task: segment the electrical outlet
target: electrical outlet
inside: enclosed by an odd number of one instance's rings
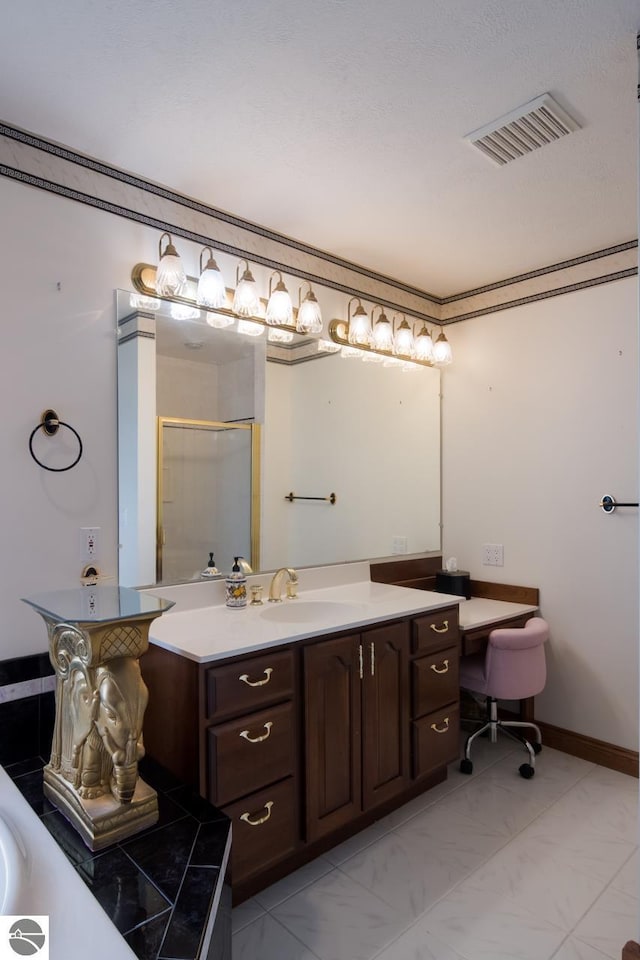
[[[81,537],[81,560],[86,563],[96,564],[98,560],[100,527],[84,527],[80,529]]]
[[[401,536],[395,536],[392,540],[392,554],[394,555],[407,554],[408,550],[408,542],[407,537]]]
[[[482,565],[503,566],[504,562],[504,548],[502,544],[484,544],[482,548]]]

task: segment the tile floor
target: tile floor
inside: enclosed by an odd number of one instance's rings
[[[474,744],[474,775],[466,778],[452,764],[448,780],[233,910],[233,960],[549,960],[620,960],[623,944],[639,935],[637,780],[548,748],[538,758],[535,778],[527,782],[517,774],[520,758],[518,746],[505,741]]]

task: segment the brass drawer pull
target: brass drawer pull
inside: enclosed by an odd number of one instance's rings
[[[265,815],[255,820],[251,820],[251,814],[247,811],[240,816],[240,820],[244,821],[252,826],[258,826],[263,824],[269,820],[271,815],[273,805],[273,801],[268,801],[263,808],[268,812]]]
[[[444,726],[442,728],[438,727],[437,723],[433,723],[430,725],[431,729],[435,732],[439,734],[443,734],[447,732],[449,728],[449,717],[445,717],[443,721]]]
[[[444,619],[442,628],[437,627],[434,623],[430,624],[430,629],[435,632],[439,634],[446,633],[449,628],[449,621]]]
[[[445,659],[442,661],[444,669],[439,669],[435,664],[431,664],[430,667],[436,674],[444,674],[448,672],[449,666],[449,659]]]
[[[258,681],[251,681],[248,674],[244,674],[239,677],[239,680],[245,683],[251,687],[258,687],[266,684],[270,681],[273,670],[272,668],[266,668],[264,671],[265,677],[266,678]]]
[[[238,735],[250,743],[259,743],[268,739],[270,735],[273,724],[273,721],[269,721],[264,724],[264,726],[266,733],[255,738],[251,738],[249,730],[244,730]]]

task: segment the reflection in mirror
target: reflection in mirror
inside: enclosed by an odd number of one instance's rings
[[[265,337],[241,337],[234,326],[222,330],[208,326],[203,317],[175,318],[175,305],[159,301],[159,310],[132,309],[130,292],[118,291],[118,371],[120,582],[126,586],[157,582],[157,551],[163,550],[162,582],[196,578],[205,567],[212,551],[221,574],[229,571],[235,554],[252,558],[254,570],[331,563],[440,550],[440,372],[435,368],[415,367],[411,373],[377,363],[317,352],[317,340],[296,334],[291,343],[268,344]],[[173,450],[171,468],[159,461],[158,426],[161,418],[241,425],[261,424],[260,453],[254,440],[252,466],[236,467],[222,450],[234,441],[191,436],[182,451]],[[184,480],[190,511],[187,523],[184,503],[176,501],[178,476],[187,478],[186,460],[201,458],[208,468],[201,480]],[[170,525],[180,529],[183,541],[168,555],[167,509],[178,518]],[[203,492],[197,504],[194,484]],[[235,515],[242,502],[243,517]]]

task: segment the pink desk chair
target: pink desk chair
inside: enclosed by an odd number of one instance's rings
[[[471,774],[474,769],[470,754],[473,741],[488,729],[491,742],[497,742],[497,734],[500,729],[527,748],[530,762],[522,764],[519,769],[521,776],[528,780],[535,774],[535,757],[542,749],[540,729],[534,723],[497,720],[497,700],[519,700],[535,696],[544,689],[546,678],[546,667],[544,645],[549,635],[548,623],[540,617],[533,617],[521,628],[499,628],[491,631],[486,653],[460,658],[460,686],[474,693],[486,695],[488,711],[487,721],[466,740],[464,755],[459,767],[462,773]],[[526,728],[534,729],[536,740],[532,745],[525,737],[512,732],[509,728]]]

